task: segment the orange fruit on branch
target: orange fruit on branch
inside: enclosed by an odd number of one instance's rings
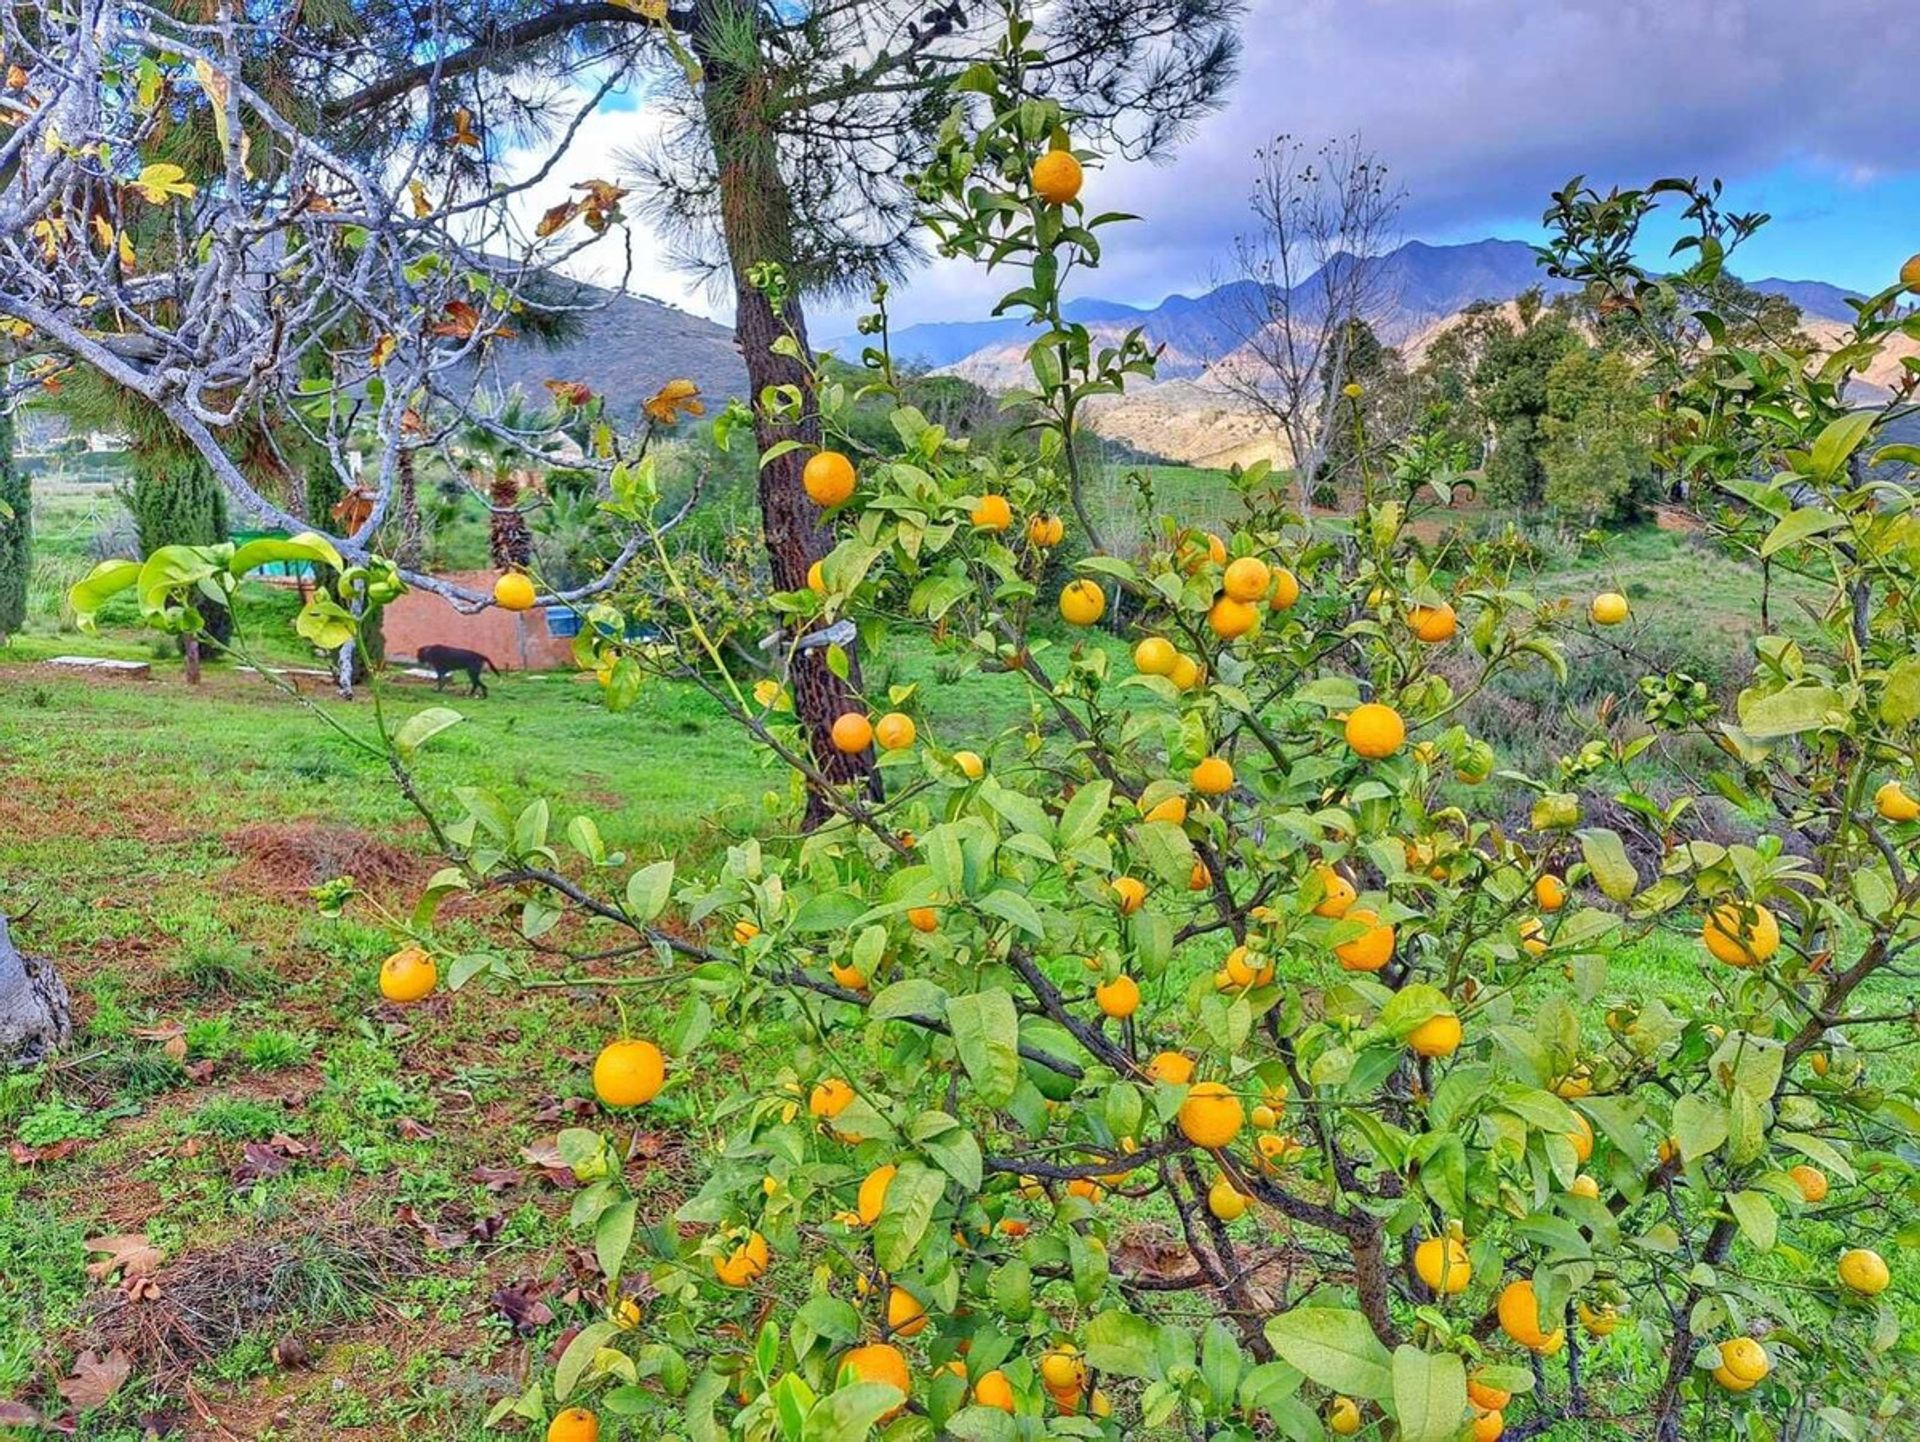
[[[627,1107],[645,1104],[656,1095],[664,1083],[665,1073],[664,1057],[657,1046],[650,1041],[625,1039],[609,1043],[601,1050],[594,1063],[592,1076],[595,1093],[603,1104],[612,1107]]]
[[[385,958],[381,965],[378,980],[379,990],[384,998],[397,1004],[409,1004],[423,999],[432,993],[437,984],[437,966],[428,953],[419,947],[404,947]]]
[[[857,472],[846,454],[831,450],[821,450],[808,459],[803,472],[803,486],[810,498],[822,508],[831,508],[845,503],[854,493]]]
[[[1049,204],[1063,206],[1073,202],[1079,195],[1084,179],[1084,171],[1080,162],[1070,151],[1063,149],[1050,149],[1033,164],[1030,177],[1035,194]]]
[[[524,574],[517,572],[509,572],[496,579],[493,590],[494,603],[503,609],[519,612],[532,608],[535,602],[536,594],[532,581]]]

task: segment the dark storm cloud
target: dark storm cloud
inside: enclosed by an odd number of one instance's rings
[[[1087,291],[1150,301],[1174,286],[1192,290],[1222,269],[1235,231],[1243,227],[1253,148],[1277,132],[1315,141],[1358,131],[1409,191],[1402,228],[1409,235],[1474,238],[1496,224],[1536,218],[1551,191],[1579,172],[1600,183],[1632,183],[1670,172],[1739,178],[1792,161],[1849,181],[1916,168],[1920,151],[1908,113],[1920,38],[1913,7],[1888,0],[1592,0],[1531,4],[1486,0],[1256,0],[1245,27],[1243,72],[1224,111],[1205,122],[1166,165],[1127,167],[1089,183],[1109,189],[1097,198],[1145,217],[1116,236],[1104,275],[1084,278]],[[928,315],[979,292],[975,284],[942,268],[916,284],[913,311]]]

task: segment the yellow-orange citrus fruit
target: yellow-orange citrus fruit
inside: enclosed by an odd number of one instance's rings
[[[1104,592],[1094,581],[1085,578],[1072,581],[1062,588],[1059,599],[1059,609],[1064,620],[1073,625],[1086,626],[1094,624],[1104,614],[1106,603]]]
[[[1207,1199],[1210,1212],[1221,1221],[1231,1222],[1243,1215],[1248,1208],[1249,1202],[1245,1194],[1239,1191],[1225,1175],[1220,1175],[1210,1186]]]
[[[1467,1387],[1468,1397],[1471,1404],[1484,1410],[1497,1412],[1503,1409],[1511,1400],[1511,1393],[1488,1385],[1477,1374],[1468,1376]]]
[[[650,1041],[628,1039],[611,1042],[602,1049],[595,1061],[592,1074],[595,1093],[604,1105],[615,1107],[626,1107],[644,1104],[652,1099],[662,1087],[665,1077],[665,1060],[659,1048]]]
[[[1716,906],[1703,923],[1702,938],[1709,952],[1719,960],[1736,967],[1747,967],[1764,963],[1778,950],[1781,938],[1778,922],[1767,908],[1758,904],[1727,901]]]
[[[1011,1414],[1015,1408],[1014,1394],[1010,1381],[1002,1370],[995,1369],[983,1375],[974,1385],[973,1398],[976,1405],[996,1409]]]
[[[906,1359],[899,1349],[887,1343],[872,1343],[853,1349],[842,1360],[842,1371],[857,1381],[892,1385],[904,1395],[911,1393],[911,1381]],[[896,1415],[901,1408],[896,1408],[880,1420]]]
[[[915,724],[909,715],[899,712],[891,712],[882,716],[873,728],[873,736],[882,749],[890,751],[905,749],[913,744],[917,734]]]
[[[1416,605],[1408,613],[1408,624],[1417,639],[1424,643],[1437,644],[1450,639],[1457,631],[1457,616],[1451,604],[1443,602],[1436,605]]]
[[[1324,918],[1339,919],[1347,914],[1357,897],[1357,892],[1352,883],[1331,867],[1322,865],[1316,868],[1316,873],[1320,879],[1322,890],[1321,899],[1313,906],[1313,914]]]
[[[1574,1127],[1565,1134],[1573,1146],[1577,1159],[1581,1164],[1585,1164],[1592,1156],[1595,1138],[1591,1125],[1581,1113],[1574,1111]]]
[[[1568,1187],[1569,1194],[1592,1200],[1598,1199],[1600,1191],[1597,1179],[1586,1173],[1580,1173]]]
[[[1329,1407],[1327,1415],[1327,1425],[1330,1432],[1337,1436],[1350,1436],[1357,1433],[1361,1425],[1361,1417],[1357,1403],[1352,1398],[1336,1395]]]
[[[1713,1370],[1714,1379],[1725,1389],[1738,1392],[1749,1390],[1768,1375],[1771,1369],[1771,1360],[1763,1346],[1752,1337],[1740,1336],[1719,1343],[1720,1365]]]
[[[1789,1169],[1788,1175],[1806,1203],[1817,1203],[1825,1199],[1830,1190],[1827,1176],[1817,1168],[1807,1164],[1799,1164]]]
[[[806,583],[809,590],[815,594],[824,596],[826,592],[823,570],[823,562],[816,560],[809,565],[806,575]]]
[[[1620,1315],[1612,1305],[1603,1305],[1597,1308],[1590,1307],[1583,1301],[1576,1304],[1576,1312],[1582,1326],[1589,1334],[1597,1338],[1604,1338],[1611,1335],[1617,1328]]]
[[[923,906],[908,909],[906,915],[910,925],[917,931],[924,933],[931,933],[937,930],[939,925],[938,914],[936,908]]]
[[[382,961],[378,979],[379,990],[385,999],[400,1004],[416,1002],[431,994],[437,984],[437,965],[422,948],[408,946],[395,951]]]
[[[712,1258],[712,1265],[717,1279],[724,1285],[731,1287],[744,1287],[764,1273],[769,1265],[770,1253],[766,1240],[758,1231],[752,1231],[740,1244],[724,1255],[717,1255]]]
[[[1208,623],[1216,635],[1224,640],[1236,639],[1251,630],[1258,618],[1258,610],[1249,603],[1222,596],[1213,603],[1208,615]]]
[[[1047,549],[1058,545],[1064,537],[1064,521],[1058,516],[1037,514],[1030,518],[1027,532],[1029,543],[1038,548]]]
[[[892,1164],[884,1164],[871,1171],[858,1188],[856,1210],[862,1224],[871,1225],[878,1220],[884,1208],[886,1195],[898,1168]]]
[[[1443,1058],[1456,1051],[1463,1037],[1463,1028],[1459,1018],[1451,1013],[1442,1013],[1429,1018],[1413,1030],[1407,1037],[1407,1045],[1417,1055],[1429,1058]]]
[[[1297,602],[1301,593],[1298,580],[1290,570],[1281,567],[1274,569],[1269,598],[1269,608],[1276,612],[1286,612]]]
[[[1876,1251],[1864,1248],[1855,1248],[1843,1253],[1837,1264],[1837,1275],[1842,1285],[1859,1295],[1874,1296],[1885,1290],[1891,1281],[1890,1271],[1886,1263]]]
[[[1363,923],[1368,929],[1359,936],[1337,945],[1334,949],[1343,969],[1352,971],[1375,972],[1381,970],[1391,958],[1395,942],[1395,928],[1381,921],[1376,912],[1365,909],[1356,909],[1349,912],[1345,920]]]
[[[809,1112],[814,1116],[829,1120],[838,1116],[854,1098],[854,1091],[844,1079],[837,1077],[828,1077],[812,1087],[809,1098]]]
[[[848,962],[834,962],[829,965],[829,972],[836,984],[853,991],[864,991],[868,981],[867,975],[855,963]]]
[[[1181,1053],[1163,1050],[1152,1058],[1148,1066],[1148,1073],[1154,1080],[1172,1085],[1185,1085],[1191,1078],[1195,1064],[1192,1059]]]
[[[1043,1383],[1050,1392],[1077,1391],[1084,1387],[1087,1380],[1087,1367],[1075,1347],[1070,1344],[1061,1344],[1042,1356],[1039,1367]]]
[[[584,1408],[570,1407],[555,1415],[549,1424],[546,1434],[546,1442],[597,1442],[599,1434],[599,1423],[595,1414]]]
[[[1179,692],[1189,691],[1202,680],[1202,673],[1198,663],[1191,658],[1180,654],[1167,676]]]
[[[1537,917],[1526,917],[1517,924],[1517,932],[1522,946],[1529,954],[1537,956],[1545,953],[1549,947],[1543,922]]]
[[[1459,1238],[1449,1237],[1428,1237],[1415,1248],[1414,1269],[1422,1282],[1437,1295],[1455,1295],[1466,1290],[1471,1281],[1471,1264],[1466,1246]]]
[[[1898,823],[1905,823],[1920,819],[1920,801],[1907,794],[1899,782],[1890,779],[1877,789],[1875,796],[1875,808],[1883,819]]]
[[[1271,960],[1263,957],[1257,962],[1247,946],[1238,945],[1231,949],[1224,963],[1224,970],[1232,986],[1243,987],[1266,984],[1273,979],[1274,966]]]
[[[751,919],[742,919],[735,922],[731,933],[736,945],[745,946],[751,943],[761,932],[761,928]]]
[[[1589,613],[1591,619],[1596,625],[1609,626],[1620,624],[1628,618],[1630,611],[1627,599],[1618,592],[1604,592],[1595,596],[1590,604]]]
[[[1212,879],[1211,873],[1203,862],[1196,860],[1189,874],[1188,890],[1199,891],[1207,889],[1211,885]]]
[[[1229,1145],[1242,1128],[1244,1116],[1241,1101],[1224,1084],[1217,1082],[1201,1082],[1193,1086],[1179,1108],[1177,1120],[1183,1134],[1198,1147],[1216,1149]]]
[[[1050,204],[1065,205],[1075,201],[1082,187],[1084,174],[1080,161],[1065,149],[1051,149],[1041,156],[1032,166],[1031,181],[1037,197]]]
[[[1109,888],[1120,911],[1125,915],[1130,915],[1138,911],[1144,902],[1147,890],[1143,882],[1131,876],[1122,876],[1111,882]]]
[[[1531,1280],[1521,1279],[1508,1283],[1499,1294],[1496,1310],[1501,1329],[1518,1344],[1541,1355],[1549,1355],[1558,1351],[1564,1340],[1564,1328],[1544,1332],[1539,1324],[1537,1301]]]
[[[1132,977],[1123,974],[1096,987],[1095,997],[1100,1010],[1110,1018],[1124,1019],[1134,1014],[1140,1003],[1139,987]]]
[[[1369,702],[1356,707],[1347,718],[1345,732],[1347,744],[1358,755],[1367,759],[1384,759],[1396,753],[1405,741],[1406,731],[1403,720],[1395,709],[1382,703]]]
[[[835,719],[829,735],[835,748],[843,753],[852,754],[866,750],[873,741],[873,728],[867,717],[859,712],[845,712]]]
[[[1239,602],[1254,602],[1267,595],[1271,584],[1271,574],[1266,564],[1255,557],[1241,557],[1231,562],[1223,574],[1222,589],[1227,597]]]
[[[855,468],[847,456],[837,451],[823,450],[812,456],[806,464],[803,473],[803,485],[809,497],[820,507],[829,508],[843,504],[852,496],[856,482]]]
[[[1549,913],[1558,911],[1564,906],[1567,896],[1565,884],[1559,877],[1549,874],[1544,874],[1537,879],[1533,888],[1535,900],[1540,909]]]
[[[1003,531],[1011,525],[1012,517],[1011,507],[1003,495],[989,494],[979,498],[970,514],[971,524],[978,529],[992,531]]]
[[[1920,254],[1911,255],[1902,265],[1899,274],[1901,282],[1910,290],[1920,292]]]
[[[1495,1442],[1504,1434],[1504,1417],[1500,1410],[1482,1411],[1474,1417],[1470,1432],[1472,1442]]]
[[[531,580],[523,574],[516,572],[509,572],[496,579],[493,591],[494,603],[504,609],[514,611],[526,611],[534,605],[536,592]]]
[[[904,1337],[912,1337],[923,1331],[928,1324],[925,1305],[911,1292],[896,1285],[890,1290],[887,1307],[887,1325],[892,1332]]]
[[[1172,643],[1161,637],[1148,637],[1141,640],[1133,650],[1133,660],[1136,670],[1144,674],[1165,676],[1171,672],[1179,659],[1179,653]]]
[[[1145,813],[1144,820],[1179,825],[1186,821],[1188,814],[1188,804],[1183,796],[1175,795],[1166,798],[1157,803]]]
[[[1230,763],[1220,756],[1209,756],[1194,767],[1190,775],[1190,784],[1195,792],[1208,796],[1222,795],[1231,790],[1234,783],[1234,772]]]
[[[954,764],[968,780],[979,780],[984,775],[985,769],[984,761],[978,754],[970,750],[955,751],[951,758]]]

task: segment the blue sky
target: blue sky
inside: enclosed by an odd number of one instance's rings
[[[1905,257],[1920,250],[1920,141],[1910,114],[1914,77],[1920,73],[1920,29],[1911,6],[1885,0],[1250,0],[1242,74],[1220,112],[1206,119],[1165,163],[1111,166],[1090,175],[1087,194],[1102,208],[1128,209],[1144,219],[1111,234],[1108,264],[1082,279],[1078,292],[1150,305],[1172,292],[1198,293],[1229,270],[1233,236],[1245,228],[1254,147],[1282,132],[1313,143],[1358,132],[1407,190],[1400,234],[1437,243],[1497,236],[1533,240],[1549,192],[1579,172],[1598,184],[1639,184],[1667,173],[1723,177],[1734,208],[1768,210],[1776,217],[1735,264],[1742,275],[1828,280],[1867,292],[1888,283]],[[1002,287],[959,264],[925,268],[896,298],[899,321],[980,318]],[[725,320],[726,303],[673,272],[641,235],[635,287]],[[582,145],[609,151],[647,126],[646,108],[606,116],[606,135],[582,134]],[[815,330],[835,335],[845,317],[821,315]]]

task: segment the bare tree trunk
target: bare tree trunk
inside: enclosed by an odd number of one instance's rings
[[[197,686],[201,680],[201,658],[198,631],[190,631],[183,637],[183,645],[185,678],[188,684]]]
[[[394,561],[408,567],[418,567],[424,548],[424,530],[418,503],[415,452],[413,447],[402,447],[397,456],[397,506],[398,534],[394,549]]]
[[[0,1069],[37,1066],[71,1042],[71,1002],[67,988],[50,961],[24,956],[12,942],[5,917],[0,915]]]
[[[754,77],[725,73],[712,45],[723,8],[703,4],[693,36],[694,46],[708,73],[703,106],[714,153],[719,159],[720,214],[737,301],[735,329],[754,405],[756,443],[762,451],[785,439],[802,443],[759,469],[758,488],[764,539],[775,585],[784,591],[805,589],[809,567],[830,552],[833,542],[801,480],[806,461],[821,439],[808,369],[812,359],[799,299],[790,297],[779,314],[767,293],[752,282],[756,268],[766,263],[790,264],[791,199],[779,169],[775,143],[757,110],[759,89]],[[808,734],[813,759],[820,772],[836,782],[862,784],[872,796],[880,793],[872,749],[856,754],[841,753],[830,740],[831,724],[844,712],[863,709],[859,665],[849,648],[846,679],[829,670],[827,647],[803,650],[794,658],[791,679],[796,714]],[[807,400],[802,416],[793,424],[778,424],[758,402],[767,386],[795,386]],[[821,796],[809,794],[805,827],[816,828],[833,814]],[[783,335],[792,335],[804,360],[775,353],[773,345]]]

